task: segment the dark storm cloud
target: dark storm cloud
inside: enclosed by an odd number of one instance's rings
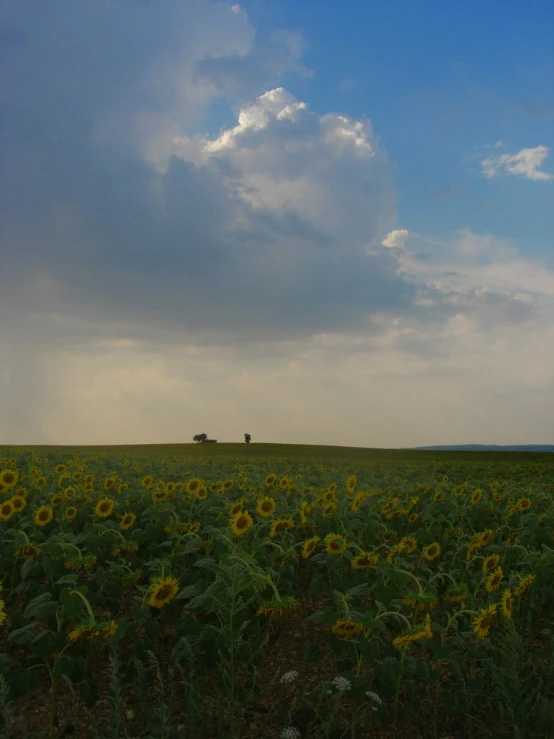
[[[117,325],[125,335],[189,332],[206,341],[298,337],[315,332],[366,326],[371,311],[408,311],[416,289],[395,274],[396,264],[387,255],[369,256],[363,253],[364,240],[374,240],[394,223],[395,212],[391,169],[382,155],[364,161],[352,147],[331,150],[319,115],[307,114],[290,123],[274,116],[265,131],[247,130],[240,140],[240,151],[262,159],[257,169],[284,179],[306,174],[326,187],[321,213],[306,213],[292,205],[254,207],[237,194],[241,178],[245,192],[254,166],[223,152],[200,165],[171,156],[166,172],[157,171],[141,156],[134,123],[145,111],[187,124],[194,119],[196,95],[206,105],[205,89],[197,91],[198,76],[210,79],[219,95],[256,98],[268,78],[294,68],[299,54],[295,36],[284,36],[266,50],[251,50],[247,22],[231,14],[238,40],[235,46],[220,15],[230,9],[205,2],[148,4],[123,2],[11,4],[5,6],[5,34],[14,41],[3,50],[3,166],[1,180],[4,266],[13,287],[3,313],[15,321],[20,312],[65,312],[84,322],[101,323],[109,336]],[[194,33],[213,27],[214,38],[200,43]],[[344,212],[335,223],[328,213],[325,201]],[[278,148],[292,145],[304,151],[280,156]],[[263,165],[268,147],[276,149],[275,159]],[[188,40],[193,51],[188,55],[181,48]],[[214,51],[220,43],[224,51],[219,59]],[[234,46],[244,55],[234,57]]]

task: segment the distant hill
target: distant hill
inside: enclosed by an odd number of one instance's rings
[[[412,448],[410,450],[446,451],[486,451],[509,452],[543,452],[554,453],[554,445],[511,445],[507,446],[470,444],[471,445],[437,446],[431,446]]]

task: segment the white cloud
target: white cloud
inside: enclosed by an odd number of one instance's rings
[[[409,236],[409,232],[404,229],[397,229],[397,230],[390,231],[382,242],[382,246],[387,248],[396,249],[404,249],[407,240]]]
[[[544,181],[552,179],[554,175],[540,170],[541,165],[549,153],[549,148],[540,144],[538,147],[523,149],[514,154],[505,154],[489,157],[481,161],[483,174],[490,179],[503,173],[519,175],[527,179]],[[494,145],[497,148],[502,145],[502,141]]]

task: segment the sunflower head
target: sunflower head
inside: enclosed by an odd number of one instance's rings
[[[487,574],[496,568],[500,560],[500,556],[496,554],[487,556],[483,561],[482,568],[483,573]]]
[[[508,588],[503,591],[501,598],[501,606],[503,614],[507,619],[511,619],[513,611],[512,606],[513,606],[512,595],[511,590]]]
[[[347,638],[353,638],[361,635],[363,631],[363,625],[360,623],[355,621],[350,618],[344,618],[335,622],[331,630],[333,634]]]
[[[269,534],[271,538],[277,534],[287,530],[295,527],[294,523],[291,519],[286,517],[282,517],[274,521],[271,525]]]
[[[297,599],[292,596],[281,596],[283,597],[273,599],[265,602],[256,610],[256,615],[282,616],[286,613],[296,609],[298,605]]]
[[[485,588],[489,594],[493,592],[493,591],[497,590],[501,583],[503,578],[503,572],[501,567],[499,566],[489,575],[485,583]]]
[[[340,555],[346,550],[347,546],[347,540],[341,535],[332,533],[325,536],[325,544],[327,553],[333,555]]]
[[[277,505],[275,501],[271,497],[265,496],[258,500],[256,510],[259,515],[263,517],[267,517],[272,515],[276,509]]]
[[[105,518],[110,516],[113,512],[115,508],[115,501],[110,498],[102,498],[97,504],[94,511],[97,516],[101,518]]]
[[[364,553],[355,556],[351,561],[351,567],[354,569],[367,569],[378,564],[379,562],[379,556],[376,554],[368,552],[362,552]]]
[[[0,520],[8,521],[15,513],[15,509],[11,499],[3,502],[0,506]]]
[[[120,528],[124,529],[128,529],[133,526],[136,520],[136,515],[130,512],[126,512],[121,518],[120,523]]]
[[[246,511],[240,511],[231,518],[230,527],[236,537],[242,537],[253,525],[253,517]]]
[[[315,536],[303,542],[302,551],[302,556],[304,559],[308,559],[315,549],[321,537]]]
[[[473,622],[473,631],[478,639],[484,639],[488,634],[489,630],[493,623],[497,610],[497,604],[492,604],[487,607],[480,609],[480,614]]]
[[[161,608],[171,601],[175,596],[179,589],[179,584],[177,579],[173,577],[167,577],[165,578],[160,578],[153,582],[149,590],[149,597],[147,601],[148,605],[155,608]]]
[[[424,558],[429,561],[436,559],[440,555],[441,551],[441,547],[438,542],[434,542],[424,548],[422,553]]]
[[[36,525],[41,527],[46,525],[52,521],[53,517],[53,509],[49,506],[42,506],[35,511],[34,517],[34,521]]]

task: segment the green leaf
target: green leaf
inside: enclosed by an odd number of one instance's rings
[[[311,581],[309,589],[309,594],[312,595],[329,592],[330,587],[329,585],[328,576],[319,574]]]
[[[195,583],[194,585],[190,585],[183,588],[179,592],[175,597],[175,599],[183,599],[193,597],[197,591],[197,587]]]
[[[26,559],[21,568],[21,578],[23,582],[29,579],[39,577],[42,572],[42,566],[31,559]]]
[[[50,603],[52,600],[52,594],[49,592],[45,592],[31,600],[25,609],[24,614],[24,618],[30,618],[34,616],[38,613],[41,606],[46,603]]]
[[[82,682],[79,687],[79,693],[86,707],[90,709],[94,707],[95,704],[98,697],[98,687],[96,682],[93,678],[89,678],[89,679]]]
[[[75,585],[78,580],[78,575],[72,573],[63,576],[57,580],[56,585]]]
[[[371,589],[368,583],[363,583],[348,589],[347,594],[354,596],[368,595],[371,593]]]
[[[36,626],[35,621],[23,627],[10,632],[7,638],[7,643],[22,645],[30,643],[34,639],[36,632]]]
[[[217,567],[217,563],[215,559],[208,557],[209,558],[204,558],[195,562],[193,566],[203,568],[210,570],[215,570]]]
[[[305,659],[306,662],[316,662],[321,660],[325,656],[325,652],[321,648],[320,646],[314,643],[308,645],[306,652]]]

